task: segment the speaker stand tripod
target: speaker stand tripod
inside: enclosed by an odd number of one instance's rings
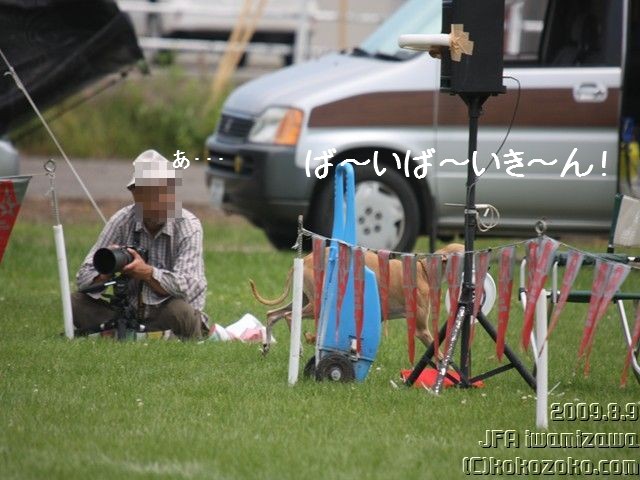
[[[473,272],[474,245],[477,220],[476,219],[475,189],[477,178],[472,159],[477,147],[478,119],[482,112],[482,106],[489,97],[490,93],[460,93],[459,95],[467,106],[469,119],[468,162],[466,186],[466,195],[464,225],[465,248],[463,272],[463,283],[454,323],[451,331],[447,349],[437,368],[438,374],[433,390],[437,395],[441,391],[445,376],[457,386],[463,388],[472,387],[476,382],[515,368],[521,376],[532,389],[536,390],[536,380],[509,346],[505,345],[504,352],[510,363],[476,376],[471,376],[471,358],[470,337],[474,295]],[[432,359],[434,355],[434,344],[432,343],[416,365],[407,379],[406,384],[410,386],[415,382],[427,365],[435,365]],[[449,366],[452,365],[453,354],[459,336],[461,341],[459,373],[459,380],[448,373]],[[496,330],[480,310],[476,318],[495,343],[497,336]],[[446,336],[446,323],[437,333],[441,345]]]

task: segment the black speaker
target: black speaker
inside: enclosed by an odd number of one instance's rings
[[[452,24],[462,24],[464,31],[469,34],[469,40],[474,42],[472,55],[462,54],[460,61],[452,61],[450,50],[444,47],[441,51],[442,58],[441,69],[441,90],[454,94],[463,93],[477,93],[498,94],[506,91],[502,83],[503,70],[504,0],[443,0],[442,19],[442,33],[450,34]]]

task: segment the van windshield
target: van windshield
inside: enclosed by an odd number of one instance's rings
[[[403,34],[441,33],[441,26],[442,4],[441,0],[408,0],[361,44],[353,53],[393,60],[403,60],[415,56],[418,52],[401,49],[398,45],[398,37]]]

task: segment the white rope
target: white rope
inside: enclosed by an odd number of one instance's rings
[[[302,227],[302,234],[307,237],[317,237],[324,240],[325,242],[336,242],[351,247],[356,247],[376,253],[383,251],[389,252],[390,256],[400,256],[409,253],[416,256],[423,257],[440,257],[446,254],[438,253],[427,253],[415,252],[417,253],[395,251],[384,249],[376,249],[363,246],[362,245],[352,244],[343,240],[324,236]],[[473,253],[488,251],[491,251],[512,246],[517,246],[525,244],[531,240],[531,238],[519,241],[508,244],[495,247],[484,248],[479,250],[474,250]],[[461,252],[463,255],[465,252]]]
[[[46,173],[30,173],[32,174],[24,173],[26,174],[21,174],[8,176],[4,176],[0,177],[0,179],[5,180],[12,179],[16,179],[28,177],[47,176],[49,175]]]
[[[70,161],[59,142],[47,123],[24,86],[21,80],[8,60],[0,48],[0,55],[9,69],[10,70],[3,75],[8,75],[12,77],[17,86],[23,93],[34,111],[42,123],[64,159],[81,186],[96,211],[104,223],[106,223],[106,219],[82,180]]]
[[[477,225],[480,232],[484,233],[490,230],[498,225],[500,220],[500,214],[498,210],[495,206],[488,204],[479,204],[476,206],[477,210],[484,210],[482,217],[479,212],[476,213]]]

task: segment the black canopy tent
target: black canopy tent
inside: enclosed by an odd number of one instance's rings
[[[0,0],[0,47],[40,109],[53,105],[91,83],[111,73],[126,71],[143,58],[129,18],[120,11],[113,0]],[[32,111],[27,101],[10,76],[0,76],[0,135],[31,116]],[[0,65],[0,71],[7,71],[6,65]]]

